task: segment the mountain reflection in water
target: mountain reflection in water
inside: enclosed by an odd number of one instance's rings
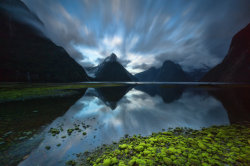
[[[158,132],[163,129],[179,127],[185,127],[197,129],[214,125],[226,125],[230,124],[227,112],[223,106],[223,104],[204,89],[200,88],[180,87],[181,86],[171,87],[162,87],[158,85],[151,86],[147,85],[130,87],[126,86],[122,87],[102,88],[95,89],[91,88],[87,89],[85,95],[81,98],[62,116],[53,121],[44,131],[46,134],[44,139],[39,146],[35,148],[27,159],[23,161],[20,165],[62,165],[67,160],[71,159],[73,153],[79,153],[87,150],[90,151],[103,144],[109,144],[118,140],[126,134],[131,135],[136,134],[149,135],[153,132]],[[74,131],[69,137],[67,133],[67,129],[74,128],[75,125],[82,125],[83,123],[91,127],[83,129],[87,134],[85,137],[81,132]],[[57,128],[62,125],[63,130],[59,135],[53,136],[46,132],[52,127]],[[47,145],[51,146],[50,150],[44,149]],[[60,143],[60,147],[55,146]],[[66,138],[60,138],[66,135]]]

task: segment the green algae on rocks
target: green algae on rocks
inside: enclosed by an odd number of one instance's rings
[[[50,128],[49,133],[53,134],[51,135],[54,136],[55,136],[60,133],[60,130],[55,128]]]
[[[49,146],[45,146],[46,151],[47,150],[50,150],[52,148]]]
[[[121,139],[119,142],[111,145],[104,145],[98,148],[94,151],[90,153],[79,154],[77,155],[78,159],[74,162],[69,162],[75,165],[82,165],[107,166],[116,165],[123,166],[127,165],[131,166],[162,165],[200,165],[204,166],[211,165],[248,165],[250,162],[250,124],[242,126],[241,125],[221,126],[214,126],[209,128],[205,128],[201,130],[197,130],[178,128],[164,132],[154,133],[150,136],[143,137],[139,135],[135,135],[131,137]]]

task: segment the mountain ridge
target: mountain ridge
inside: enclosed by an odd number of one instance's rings
[[[180,65],[173,62],[169,60],[167,60],[162,64],[163,65],[159,68],[152,67],[147,70],[140,73],[135,74],[135,77],[140,81],[146,82],[144,81],[153,82],[183,82],[190,81],[190,79],[187,73],[184,72]]]
[[[250,82],[250,22],[248,25],[237,33],[236,33],[232,39],[229,50],[227,54],[221,63],[217,65],[208,72],[200,81],[221,82]]]
[[[41,24],[41,20],[32,13],[23,2],[16,0],[0,1],[0,20],[1,18],[0,27],[0,81],[3,82],[73,82],[86,81],[88,78],[83,68],[72,58],[69,55],[63,48],[56,45],[43,34],[36,26],[32,26],[31,22],[35,24]],[[14,15],[18,15],[12,8],[16,9],[17,8],[22,11],[18,20]],[[29,21],[25,20],[20,20],[22,17],[24,12],[24,16],[31,19]]]

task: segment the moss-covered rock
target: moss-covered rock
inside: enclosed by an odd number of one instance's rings
[[[74,130],[75,129],[67,129],[67,132],[69,136],[71,135]]]
[[[47,150],[50,150],[52,148],[49,146],[45,146],[46,151]]]
[[[51,135],[54,136],[55,136],[60,133],[60,130],[56,128],[50,128],[49,133],[53,134]]]
[[[90,153],[86,156],[79,155],[78,157],[77,164],[82,165],[108,166],[113,165],[117,165],[121,166],[125,165],[129,165],[133,166],[137,165],[141,166],[145,165],[201,165],[205,166],[210,165],[248,165],[250,162],[250,146],[249,142],[250,138],[250,126],[248,125],[243,126],[237,125],[233,125],[229,126],[214,126],[209,128],[205,128],[201,130],[195,130],[178,128],[164,132],[154,133],[150,136],[144,137],[140,136],[140,135],[121,139],[117,144],[106,145],[95,150],[94,152]]]

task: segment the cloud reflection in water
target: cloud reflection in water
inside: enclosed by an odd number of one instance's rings
[[[134,89],[130,90],[125,96],[116,103],[117,105],[113,110],[108,106],[107,101],[103,101],[99,99],[95,89],[88,89],[85,95],[80,99],[69,109],[65,115],[56,119],[47,129],[63,124],[64,131],[60,133],[58,137],[54,137],[48,134],[38,148],[33,151],[28,159],[21,163],[21,165],[38,164],[54,165],[60,161],[64,162],[72,157],[71,154],[94,149],[94,148],[103,144],[108,144],[118,140],[126,134],[132,135],[135,134],[148,135],[153,132],[157,132],[170,127],[187,127],[197,129],[214,125],[225,125],[229,124],[229,121],[227,113],[221,103],[212,97],[205,93],[196,93],[191,90],[184,91],[180,97],[170,103],[165,103],[159,95],[151,96],[141,91]],[[67,135],[67,129],[74,128],[74,124],[80,124],[83,122],[91,127],[86,129],[87,135],[83,137],[82,132],[74,131],[71,136],[67,136],[64,140],[60,136]],[[44,147],[49,144],[52,148],[48,152]],[[59,147],[55,147],[59,143],[63,144]]]

